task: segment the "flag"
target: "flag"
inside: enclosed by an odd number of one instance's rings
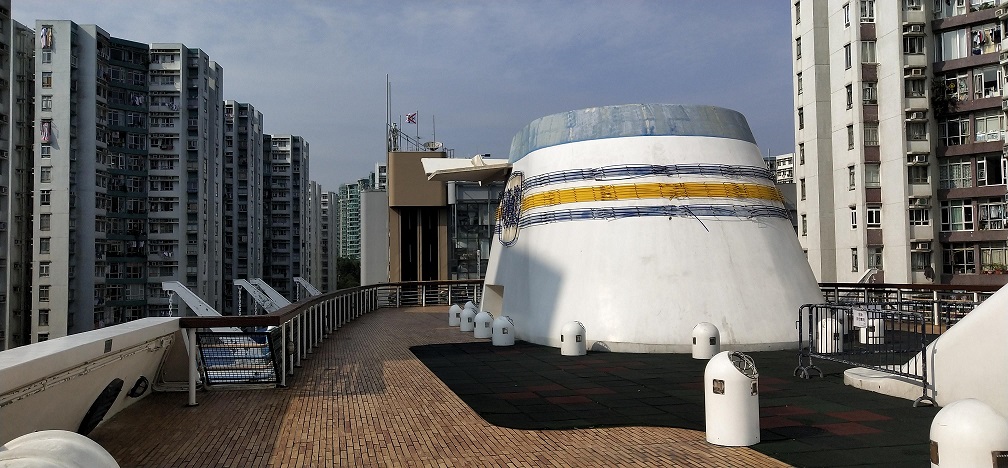
[[[416,120],[417,112],[413,112],[415,113],[407,114],[407,123],[416,124]]]

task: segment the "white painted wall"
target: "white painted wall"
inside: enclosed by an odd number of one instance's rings
[[[518,339],[558,347],[561,327],[569,321],[579,320],[586,326],[588,346],[619,351],[689,352],[693,326],[704,321],[718,326],[725,349],[752,350],[796,348],[798,336],[794,326],[801,304],[823,301],[817,283],[787,218],[734,219],[730,218],[703,218],[703,224],[692,218],[639,217],[614,220],[582,220],[533,226],[522,230],[516,243],[508,248],[495,241],[485,283],[504,285],[503,313],[514,320]],[[725,164],[765,167],[758,148],[750,142],[726,138],[682,136],[644,136],[601,139],[556,145],[534,151],[514,163],[514,171],[522,171],[526,178],[553,171],[627,164]],[[699,199],[652,199],[572,204],[541,208],[545,210],[574,207],[716,203],[781,205],[767,200]],[[603,184],[704,181],[770,183],[762,181],[704,177],[661,177],[599,182],[589,181],[552,185],[538,190]]]

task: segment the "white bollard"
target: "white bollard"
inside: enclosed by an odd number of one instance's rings
[[[692,358],[697,359],[709,359],[720,352],[720,343],[719,330],[713,324],[706,322],[702,322],[695,326],[692,332]]]
[[[458,304],[454,304],[449,308],[448,317],[448,325],[456,327],[460,326],[461,320],[461,313],[463,309]]]
[[[994,452],[1008,451],[1008,420],[988,405],[976,399],[963,399],[951,403],[940,410],[934,418],[930,428],[931,449],[930,454],[931,468],[950,467],[963,467],[998,466],[994,457]]]
[[[492,329],[492,346],[509,346],[514,345],[515,342],[513,326],[514,326],[513,321],[507,316],[501,316],[493,320]]]
[[[575,356],[586,355],[587,351],[585,338],[586,330],[584,326],[578,320],[564,325],[561,330],[561,354],[567,356]]]
[[[460,331],[465,332],[473,332],[475,325],[475,318],[476,314],[475,310],[467,307],[461,312],[460,317]]]
[[[474,338],[491,338],[492,334],[492,327],[493,317],[488,311],[480,311],[474,318]]]
[[[758,373],[751,358],[743,353],[724,351],[711,358],[704,371],[706,440],[711,443],[724,446],[750,446],[760,442],[758,386]]]

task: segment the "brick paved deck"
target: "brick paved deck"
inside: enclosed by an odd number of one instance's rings
[[[412,354],[409,346],[469,341],[472,337],[446,325],[446,307],[385,309],[363,316],[327,338],[283,389],[199,392],[197,408],[185,408],[186,396],[182,393],[153,394],[112,418],[90,434],[124,467],[145,466],[183,467],[326,466],[489,466],[512,467],[567,466],[671,466],[722,467],[787,465],[750,449],[718,447],[707,443],[703,432],[668,427],[623,427],[569,430],[516,430],[494,426],[484,421]]]

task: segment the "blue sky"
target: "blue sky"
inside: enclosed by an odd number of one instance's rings
[[[549,114],[588,107],[639,102],[718,105],[743,112],[764,155],[793,152],[789,3],[716,0],[634,1],[311,1],[105,0],[101,1],[13,0],[13,18],[33,28],[37,19],[67,19],[82,24],[96,24],[114,36],[145,43],[176,42],[202,49],[224,69],[224,98],[250,103],[263,113],[266,133],[302,135],[311,144],[311,177],[328,190],[366,175],[385,156],[386,74],[391,82],[393,118],[417,111],[420,125],[405,128],[425,141],[432,139],[432,118],[436,123],[436,138],[461,157],[484,153],[506,158],[513,135],[534,119]]]

